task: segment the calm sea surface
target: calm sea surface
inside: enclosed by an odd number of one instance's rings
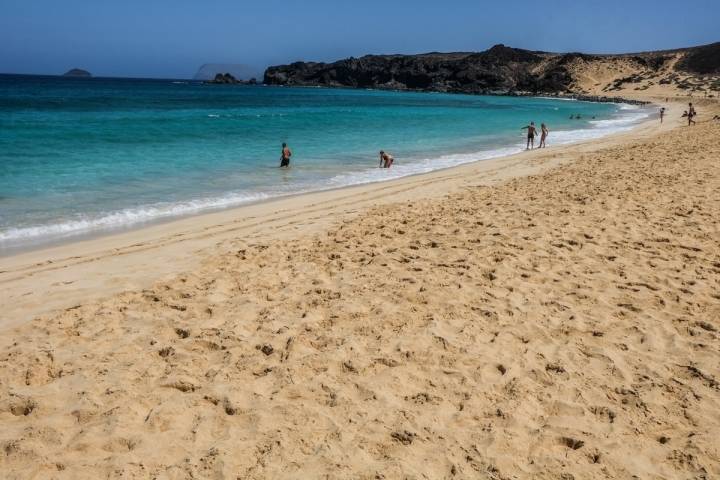
[[[523,148],[524,132],[519,129],[531,121],[547,123],[551,130],[548,145],[572,142],[627,129],[648,115],[646,110],[637,107],[536,98],[478,96],[353,90],[210,85],[166,80],[84,79],[0,75],[0,253],[97,233],[137,226],[146,223],[296,193],[389,179],[513,153]],[[287,141],[294,153],[290,169],[278,169],[281,143]],[[380,148],[393,153],[397,164],[390,170],[377,169]],[[569,120],[569,116],[581,114],[581,120]]]

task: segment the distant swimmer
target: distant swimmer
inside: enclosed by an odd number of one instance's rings
[[[660,108],[660,122],[663,123],[663,120],[665,112],[665,107],[661,107],[663,108]]]
[[[546,124],[542,123],[541,126],[541,134],[540,143],[538,148],[545,148],[546,146],[546,139],[549,133],[549,129],[547,128]]]
[[[527,136],[527,141],[526,150],[528,150],[532,148],[534,148],[534,139],[537,134],[537,129],[535,126],[534,122],[530,122],[530,124],[524,127],[522,127],[522,130],[528,129]]]
[[[394,161],[394,157],[388,153],[382,150],[379,152],[380,160],[379,168],[390,168],[392,165]]]
[[[571,120],[573,120],[575,118],[573,114],[571,114],[569,118]]]
[[[285,142],[282,145],[281,158],[281,162],[280,167],[289,167],[290,161],[291,155],[292,157],[292,152]]]

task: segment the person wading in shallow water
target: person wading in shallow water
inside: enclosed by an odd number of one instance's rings
[[[290,149],[285,142],[282,145],[281,158],[281,162],[280,167],[289,167],[290,159],[292,155],[292,153]]]
[[[522,130],[528,129],[527,136],[527,143],[526,150],[528,150],[532,148],[534,148],[534,139],[537,134],[537,129],[535,126],[534,122],[531,122],[530,124],[524,127],[522,127]]]
[[[540,143],[538,148],[545,148],[546,146],[546,139],[550,130],[547,127],[543,122],[541,125],[541,134]]]
[[[387,152],[381,150],[380,153],[380,163],[379,167],[382,168],[390,168],[392,165],[394,161],[394,157],[388,153],[385,153]]]

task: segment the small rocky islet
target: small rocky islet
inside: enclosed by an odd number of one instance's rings
[[[93,75],[88,71],[83,69],[75,68],[74,68],[67,71],[67,72],[63,74],[63,77],[90,78]]]

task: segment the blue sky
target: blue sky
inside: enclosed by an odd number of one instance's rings
[[[552,1],[414,0],[357,1],[327,0],[284,1],[276,0],[241,1],[215,0],[0,0],[0,72],[60,74],[72,67],[86,68],[96,75],[189,78],[202,63],[243,63],[255,66],[260,73],[268,65],[300,60],[331,60],[370,53],[417,53],[429,51],[479,51],[498,43],[524,48],[552,51],[621,52],[675,48],[720,41],[720,0],[658,0]]]

